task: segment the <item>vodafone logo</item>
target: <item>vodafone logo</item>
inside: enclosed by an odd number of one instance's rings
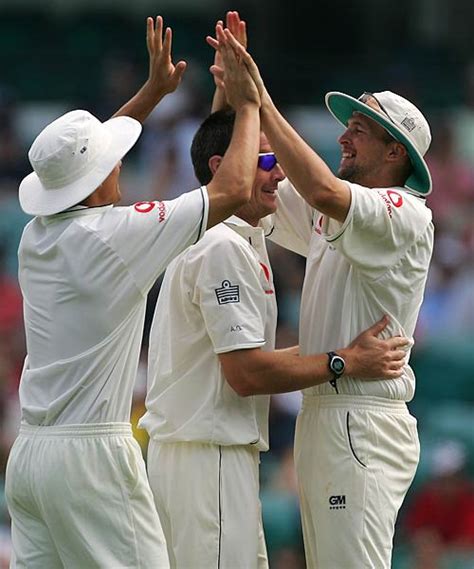
[[[387,190],[387,194],[389,198],[393,205],[397,208],[401,207],[403,203],[403,199],[401,195],[397,192],[392,190]]]
[[[158,207],[158,220],[160,223],[166,220],[166,207],[164,202],[148,201],[137,202],[135,205],[134,203],[134,209],[139,213],[148,213],[155,209],[155,207]]]
[[[260,262],[260,265],[264,273],[265,277],[265,278],[271,287],[270,277],[270,273],[269,269],[264,263]],[[265,294],[274,294],[274,290],[270,288],[265,290]]]
[[[134,205],[134,209],[139,213],[148,213],[154,209],[156,205],[156,203],[151,201],[141,201],[143,202],[138,202]]]

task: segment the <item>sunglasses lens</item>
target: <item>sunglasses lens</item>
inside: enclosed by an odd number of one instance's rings
[[[274,154],[263,154],[265,155],[260,155],[258,159],[258,167],[264,170],[265,171],[269,171],[273,169],[277,163],[277,160]]]

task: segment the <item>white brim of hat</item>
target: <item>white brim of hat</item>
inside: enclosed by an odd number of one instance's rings
[[[367,116],[375,121],[379,124],[392,136],[406,147],[409,156],[413,167],[413,172],[405,183],[406,187],[416,193],[423,195],[427,195],[431,193],[432,189],[432,182],[430,173],[427,165],[423,157],[403,131],[399,128],[384,115],[378,112],[366,104],[350,96],[340,92],[330,92],[326,94],[325,101],[328,109],[337,121],[341,123],[344,127],[348,127],[348,120],[352,117],[354,112],[359,112]]]
[[[45,188],[35,172],[31,173],[22,180],[19,189],[19,198],[20,204],[25,213],[35,216],[46,216],[55,214],[65,210],[81,202],[91,195],[109,175],[118,163],[134,145],[139,138],[142,128],[140,122],[130,117],[123,116],[112,118],[101,124],[109,136],[109,143],[94,168],[78,179],[71,183],[61,187],[52,189]]]

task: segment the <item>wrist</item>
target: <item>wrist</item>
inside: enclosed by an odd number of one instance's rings
[[[265,113],[271,113],[271,112],[274,108],[274,104],[267,90],[265,89],[261,94],[261,104],[262,112]]]
[[[251,112],[259,111],[260,107],[259,103],[255,101],[245,101],[245,102],[235,107],[235,111],[240,113]]]
[[[335,352],[331,351],[327,352],[328,362],[328,367],[329,371],[332,376],[331,383],[336,381],[340,378],[345,374],[345,361],[343,355],[339,352]]]
[[[157,104],[168,92],[162,88],[164,87],[159,85],[158,81],[149,78],[144,84],[138,93],[142,93],[146,97],[155,100]]]
[[[334,352],[341,357],[344,361],[345,365],[344,367],[343,376],[352,375],[352,371],[354,366],[353,352],[351,348],[346,348],[342,349],[338,349]]]

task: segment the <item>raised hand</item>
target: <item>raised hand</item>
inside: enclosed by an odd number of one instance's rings
[[[223,63],[222,67],[215,65],[211,66],[211,72],[214,76],[216,84],[219,88],[224,89],[228,103],[236,110],[243,104],[251,102],[260,105],[260,97],[255,84],[240,54],[232,47],[228,38],[221,25],[217,23],[216,30],[217,39],[210,38],[214,43],[209,42],[219,53]]]
[[[226,26],[240,43],[245,47],[247,46],[247,34],[245,21],[241,20],[237,11],[229,11],[226,15]],[[214,74],[214,77],[216,88],[212,103],[212,112],[230,107],[226,97],[222,82],[218,81]],[[213,69],[223,69],[223,63],[220,51],[216,48]],[[217,26],[224,27],[222,20],[219,20],[216,25],[216,38],[217,36]]]
[[[186,65],[183,60],[174,65],[171,58],[172,32],[170,28],[166,28],[163,38],[163,18],[159,15],[154,22],[152,17],[147,18],[147,30],[146,39],[149,56],[149,76],[146,82],[136,94],[116,112],[113,116],[129,116],[143,123],[156,106],[165,95],[174,91],[181,81]]]
[[[174,66],[171,56],[172,38],[172,32],[171,28],[167,27],[163,35],[163,20],[161,16],[157,16],[155,22],[152,17],[147,18],[147,34],[146,38],[149,57],[149,75],[148,82],[164,95],[173,92],[180,83],[186,67],[186,62],[180,61]]]
[[[216,26],[216,39],[209,36],[206,39],[207,43],[217,51],[221,51],[221,46],[224,41],[233,49],[238,59],[245,64],[259,92],[262,104],[265,102],[271,103],[271,99],[266,89],[262,78],[259,71],[258,67],[242,43],[239,42],[228,28],[222,30],[222,34],[217,32],[218,29],[223,29],[219,24]],[[211,72],[214,76],[217,87],[223,87],[223,82],[224,68],[214,64],[211,68]],[[245,36],[246,39],[246,31]]]
[[[236,11],[229,11],[226,15],[226,28],[230,30],[235,39],[245,48],[247,48],[247,37],[246,22],[240,19],[239,13]],[[215,50],[215,54],[214,65],[220,68],[223,68],[223,61],[219,50]],[[224,28],[222,20],[219,20],[216,24],[216,38],[217,36],[217,26]]]
[[[384,340],[377,337],[386,327],[389,321],[386,315],[382,319],[362,333],[350,344],[349,349],[352,353],[353,359],[351,369],[347,371],[349,375],[364,378],[377,378],[394,379],[400,376],[406,363],[406,354],[411,342],[405,337],[397,336]]]

